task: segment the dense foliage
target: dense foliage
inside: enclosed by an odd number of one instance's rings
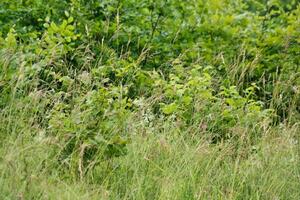
[[[107,198],[149,199],[153,197],[164,199],[173,197],[155,196],[159,190],[154,183],[144,194],[129,195],[127,190],[115,180],[118,176],[109,175],[115,173],[126,179],[119,169],[131,173],[122,161],[129,159],[136,144],[147,145],[139,136],[147,140],[154,134],[160,138],[160,149],[168,148],[168,143],[175,144],[161,156],[168,160],[168,151],[176,150],[175,141],[192,147],[202,140],[221,149],[218,145],[231,145],[232,155],[226,155],[224,159],[246,159],[259,153],[259,142],[264,140],[266,133],[277,132],[291,128],[296,134],[291,137],[296,141],[300,116],[300,7],[298,0],[194,0],[190,1],[168,0],[70,0],[66,1],[52,0],[0,0],[0,139],[1,155],[8,151],[7,143],[20,140],[24,147],[32,141],[47,147],[44,158],[36,157],[37,161],[27,161],[24,154],[25,172],[27,163],[34,165],[39,161],[39,170],[54,173],[67,180],[86,180],[86,183],[100,184],[108,190],[116,188],[117,192]],[[185,191],[185,196],[175,196],[180,199],[204,198],[205,192],[197,198],[192,191]],[[299,193],[293,191],[277,198],[295,199]],[[251,195],[256,190],[249,186],[242,193]],[[40,198],[33,191],[23,198]],[[25,193],[29,187],[30,181],[25,174]],[[227,198],[243,199],[243,196],[230,194]],[[14,198],[16,194],[7,192],[3,194]]]

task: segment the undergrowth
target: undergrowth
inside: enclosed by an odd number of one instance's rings
[[[300,101],[300,55],[300,4],[296,1],[275,0],[267,1],[195,0],[191,3],[175,0],[83,1],[79,0],[65,1],[50,0],[46,2],[38,0],[18,1],[1,0],[0,5],[0,199],[299,199],[300,177],[299,115]]]

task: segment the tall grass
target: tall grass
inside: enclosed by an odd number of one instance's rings
[[[0,166],[0,181],[1,199],[296,199],[300,198],[299,149],[299,127],[295,125],[291,127],[284,125],[268,128],[258,140],[251,144],[248,141],[247,130],[236,127],[236,138],[214,144],[209,142],[206,131],[195,129],[179,130],[177,122],[158,120],[150,126],[137,112],[126,120],[128,134],[131,140],[127,146],[127,155],[106,160],[100,159],[101,154],[93,160],[95,167],[89,170],[89,165],[81,166],[81,158],[74,155],[74,165],[67,167],[58,162],[60,143],[56,137],[48,136],[45,129],[39,128],[37,122],[38,115],[34,112],[28,112],[36,102],[26,102],[24,107],[16,107],[23,102],[11,101],[15,103],[1,113],[1,132],[2,138],[0,152],[1,159]]]

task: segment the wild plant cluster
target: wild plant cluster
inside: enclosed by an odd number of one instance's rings
[[[0,0],[0,147],[5,149],[8,141],[17,141],[21,136],[23,142],[36,140],[50,149],[45,160],[41,161],[41,170],[45,166],[56,169],[59,176],[74,177],[81,180],[87,177],[90,182],[111,183],[107,178],[120,164],[118,158],[126,159],[130,151],[130,146],[138,142],[137,135],[146,138],[150,135],[163,135],[171,129],[173,139],[182,138],[192,145],[203,139],[208,145],[233,144],[231,159],[241,156],[245,159],[257,152],[257,143],[271,130],[280,129],[281,126],[294,127],[300,123],[300,5],[298,0],[193,0],[189,1],[171,0],[71,0],[67,1],[55,0]],[[168,139],[164,139],[159,142],[161,149],[168,145]],[[238,150],[242,146],[246,147],[241,154]]]

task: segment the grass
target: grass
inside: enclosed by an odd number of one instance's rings
[[[1,134],[3,138],[0,150],[0,181],[1,199],[164,199],[282,199],[299,199],[300,195],[299,152],[298,138],[300,129],[295,125],[291,127],[284,125],[268,128],[260,139],[251,144],[247,141],[247,130],[237,129],[237,137],[231,141],[225,141],[215,144],[210,143],[206,137],[206,132],[197,130],[179,130],[177,124],[170,121],[158,121],[153,125],[146,124],[142,119],[136,115],[128,119],[128,133],[131,139],[125,156],[102,160],[92,170],[88,170],[88,166],[83,166],[79,157],[73,156],[74,165],[66,168],[57,162],[59,151],[59,141],[54,137],[48,137],[45,130],[39,129],[35,121],[36,114],[29,116],[25,109],[30,109],[29,105],[16,113],[15,107],[10,107],[7,112],[1,112]],[[80,176],[76,175],[76,171],[81,171]]]

